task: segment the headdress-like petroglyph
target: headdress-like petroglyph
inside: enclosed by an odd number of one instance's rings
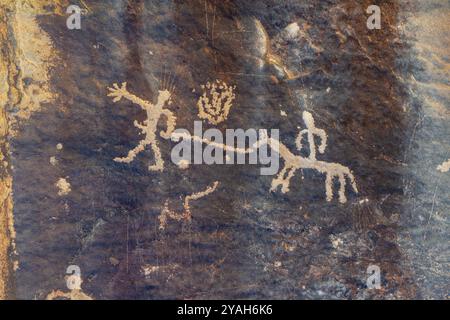
[[[164,107],[171,104],[171,92],[166,89],[158,91],[158,96],[156,104],[144,100],[129,92],[126,86],[127,82],[124,82],[120,88],[115,82],[112,88],[108,88],[110,92],[107,96],[114,97],[113,102],[117,102],[124,98],[138,105],[144,110],[146,111],[147,119],[142,123],[138,123],[135,119],[134,126],[140,129],[145,138],[139,142],[138,146],[128,152],[127,157],[118,157],[113,160],[119,162],[128,163],[132,162],[137,155],[144,150],[146,146],[150,146],[155,156],[155,164],[148,167],[149,171],[162,171],[164,167],[164,162],[162,158],[160,150],[156,140],[156,136],[157,124],[162,115],[165,115],[167,119],[167,131],[160,131],[160,136],[165,139],[169,139],[175,127],[176,122],[176,118],[172,112]]]
[[[208,120],[212,124],[216,125],[226,120],[232,105],[232,103],[235,98],[234,91],[236,87],[227,85],[224,81],[217,80],[211,83],[209,82],[201,87],[204,91],[202,96],[198,99],[197,105],[199,112],[198,114],[199,118]]]
[[[299,152],[303,147],[302,143],[303,135],[306,135],[309,146],[309,153],[310,151],[309,158],[311,160],[316,160],[316,147],[314,137],[316,134],[321,140],[321,142],[318,151],[323,154],[326,148],[327,144],[327,134],[323,129],[319,129],[315,127],[315,122],[313,117],[311,113],[304,111],[303,114],[303,119],[306,125],[307,129],[301,130],[296,139],[296,145]]]
[[[285,162],[284,166],[276,178],[273,178],[270,191],[275,191],[280,185],[282,193],[289,192],[290,180],[298,169],[314,169],[321,173],[326,174],[325,187],[327,201],[331,201],[333,197],[333,179],[338,177],[340,185],[338,194],[340,203],[347,203],[345,191],[346,185],[346,176],[349,180],[354,192],[358,192],[354,176],[349,168],[337,163],[332,163],[321,161],[315,159],[315,144],[310,144],[310,154],[308,158],[295,155],[281,142],[271,138],[264,137],[259,140],[258,147],[265,143],[269,145],[274,150],[279,153]],[[325,131],[316,128],[314,124],[314,120],[310,112],[304,111],[303,118],[308,128],[301,131],[296,140],[300,152],[302,146],[299,142],[304,134],[308,134],[308,140],[312,139],[314,134],[318,135],[323,139],[319,148],[320,153],[324,153],[326,146],[326,135]]]
[[[215,181],[212,186],[208,186],[205,190],[185,197],[183,206],[184,210],[181,214],[173,211],[169,209],[169,199],[166,200],[162,211],[158,218],[160,222],[159,229],[164,230],[166,226],[168,218],[178,221],[184,220],[190,222],[192,218],[192,214],[190,208],[190,200],[197,200],[210,194],[215,191],[219,184],[219,182]]]

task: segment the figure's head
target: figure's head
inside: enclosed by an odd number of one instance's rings
[[[158,100],[160,102],[163,104],[166,104],[166,102],[169,106],[171,103],[171,98],[172,94],[169,90],[165,89],[163,90],[159,90],[158,93],[159,93]]]
[[[303,119],[307,127],[312,127],[316,124],[314,124],[314,119],[311,113],[307,111],[304,111],[303,114]]]

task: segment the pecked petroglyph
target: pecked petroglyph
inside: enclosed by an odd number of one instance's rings
[[[18,134],[19,124],[29,119],[33,113],[41,110],[44,104],[55,101],[57,95],[50,89],[50,71],[57,61],[57,52],[54,48],[54,44],[49,35],[39,25],[37,16],[49,14],[46,7],[51,2],[41,0],[37,1],[20,0],[16,1],[0,1],[0,5],[4,6],[6,22],[8,26],[3,29],[7,33],[5,57],[8,61],[8,69],[6,86],[9,97],[3,101],[8,101],[8,106],[13,112],[8,113],[9,130],[12,135]],[[54,1],[55,9],[62,7],[59,1]]]
[[[190,208],[190,201],[197,200],[210,194],[214,192],[218,186],[220,182],[215,181],[212,186],[208,186],[205,190],[185,197],[183,205],[184,211],[180,213],[175,212],[169,209],[169,202],[168,198],[165,202],[163,209],[158,217],[160,224],[159,229],[164,230],[167,225],[168,218],[178,221],[184,220],[191,223],[192,215]]]
[[[55,185],[58,189],[58,194],[59,196],[63,196],[68,195],[71,191],[71,186],[69,182],[68,182],[66,178],[60,178],[55,184]]]
[[[144,110],[146,110],[147,118],[142,124],[134,120],[134,126],[140,129],[145,138],[141,140],[135,148],[129,151],[127,157],[116,157],[113,161],[125,163],[129,163],[133,161],[136,156],[148,146],[150,146],[155,156],[155,164],[148,167],[149,171],[162,171],[164,167],[164,163],[156,138],[157,124],[162,115],[166,116],[167,131],[160,131],[160,136],[165,139],[169,139],[174,129],[175,129],[176,119],[175,115],[168,109],[163,107],[171,104],[171,92],[166,89],[158,91],[158,96],[156,104],[144,100],[129,92],[126,87],[127,83],[125,81],[120,88],[115,82],[112,88],[108,88],[110,92],[107,96],[114,97],[113,102],[117,102],[124,98],[138,105]]]
[[[180,139],[189,140],[190,140],[202,143],[212,146],[212,147],[221,149],[225,151],[229,151],[243,154],[247,154],[255,151],[255,145],[249,148],[242,148],[236,147],[229,145],[212,141],[208,139],[193,135],[183,132],[174,132],[170,138],[174,141],[179,141]]]
[[[446,161],[445,161],[441,164],[437,166],[437,170],[443,173],[449,172],[450,168],[450,159]]]
[[[94,300],[93,298],[83,292],[82,290],[75,289],[67,292],[64,292],[60,290],[55,290],[51,292],[47,295],[46,300],[55,300],[59,299],[60,300],[64,299],[73,300]]]
[[[273,51],[271,47],[271,40],[266,30],[261,21],[256,18],[252,18],[252,22],[254,26],[255,34],[255,46],[256,52],[254,52],[256,56],[259,59],[261,67],[266,64],[273,67],[281,77],[287,80],[292,80],[298,78],[298,75],[294,74],[285,64],[282,60],[280,56],[276,55]]]
[[[236,87],[227,85],[224,81],[217,80],[211,83],[209,82],[201,87],[204,91],[197,103],[198,110],[199,110],[198,114],[199,118],[207,120],[212,124],[216,125],[226,120],[231,109],[233,100],[235,99],[235,95],[234,91]]]
[[[315,159],[315,144],[310,145],[310,154],[308,158],[295,155],[281,142],[267,137],[259,139],[258,148],[263,144],[267,144],[273,149],[278,152],[285,162],[284,166],[277,176],[272,181],[270,191],[275,191],[281,185],[281,192],[285,193],[289,192],[290,181],[294,176],[296,171],[300,169],[312,169],[322,173],[326,174],[325,187],[327,201],[333,200],[333,179],[338,178],[340,186],[338,192],[340,203],[346,203],[347,201],[345,190],[347,182],[345,178],[348,178],[355,193],[359,193],[358,192],[354,176],[349,168],[337,163],[332,163],[321,161]],[[324,153],[326,146],[326,134],[323,130],[315,128],[313,116],[305,110],[303,117],[308,128],[301,131],[295,141],[300,152],[302,146],[300,142],[303,134],[307,134],[309,139],[314,134],[318,134],[322,138],[322,142],[319,148],[319,152]]]

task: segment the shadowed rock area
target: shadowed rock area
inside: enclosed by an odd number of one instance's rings
[[[7,123],[1,131],[2,159],[0,193],[4,204],[0,216],[0,278],[6,297],[20,299],[64,298],[125,299],[448,299],[449,271],[449,173],[439,166],[449,159],[449,94],[448,19],[450,7],[447,1],[337,1],[212,0],[46,1],[2,1],[0,7],[1,47],[2,119]],[[316,160],[348,168],[356,180],[357,190],[347,181],[342,202],[337,178],[330,182],[334,197],[328,198],[325,173],[301,166],[290,180],[289,190],[271,190],[275,176],[260,175],[261,165],[190,165],[186,168],[171,161],[170,154],[176,143],[160,134],[174,121],[175,127],[194,132],[194,121],[202,121],[204,129],[280,129],[280,141],[296,156],[311,160],[312,144],[304,138],[302,150],[297,150],[296,136],[309,125],[304,114],[312,115],[315,127],[325,130],[327,142],[324,152],[317,151]],[[233,88],[234,98],[228,116],[217,124],[199,118],[198,101],[207,87],[202,87],[217,80]],[[66,7],[75,3],[82,9],[80,30],[66,28]],[[373,3],[381,7],[382,29],[368,30],[366,8]],[[81,272],[81,290],[68,290],[66,268],[76,265]],[[166,88],[172,101],[163,105],[175,118],[150,112]],[[377,265],[381,274],[380,289],[367,288],[367,267]],[[189,212],[192,219],[170,217],[161,229],[161,212],[169,212]],[[143,141],[147,143],[132,160],[118,160]],[[155,145],[161,153],[162,171],[148,170],[156,162]],[[150,126],[153,115],[157,130],[140,129],[134,123]],[[288,163],[282,157],[278,172]],[[317,136],[313,141],[318,147],[322,141]],[[186,211],[186,197],[191,200]]]

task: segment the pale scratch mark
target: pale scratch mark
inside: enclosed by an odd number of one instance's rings
[[[205,5],[205,15],[206,23],[206,27],[207,33],[206,31],[207,38],[209,35],[209,26],[208,15],[208,11],[207,0],[204,1]]]
[[[428,228],[430,224],[432,217],[434,213],[434,209],[436,200],[437,192],[441,177],[442,176],[439,176],[436,181],[436,184],[435,189],[433,195],[432,204],[429,216],[427,221],[426,228]],[[426,231],[425,230],[424,239],[426,239],[427,235],[428,232]]]
[[[85,0],[80,0],[80,1],[87,11],[87,12],[91,12],[90,7],[89,9],[89,5],[88,7],[87,4],[83,1]]]

